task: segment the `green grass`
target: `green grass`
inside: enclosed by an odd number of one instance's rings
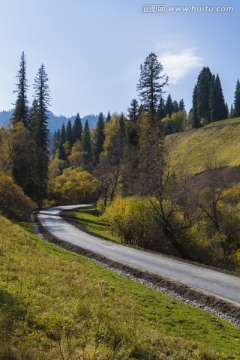
[[[174,134],[167,136],[166,141],[166,145],[170,152],[170,163],[176,171],[187,172],[191,174],[195,174],[205,170],[207,168],[213,168],[229,166],[240,166],[240,123],[240,119],[229,119],[227,120],[211,124],[211,126],[202,128],[197,130],[193,130]],[[217,126],[225,122],[226,126]],[[233,122],[238,123],[239,121],[239,124],[233,124]]]
[[[229,118],[231,119],[227,119],[219,121],[214,122],[209,124],[205,126],[205,128],[222,125],[226,125],[231,124],[240,123],[240,118]]]
[[[18,226],[0,216],[0,359],[42,359],[46,360],[65,359],[188,359],[240,359],[240,328],[209,314],[152,290],[99,266],[93,262],[59,248],[38,238],[32,231],[32,227],[24,224]]]
[[[106,238],[120,243],[121,241],[120,237],[113,235],[110,230],[108,225],[103,221],[101,219],[101,215],[98,210],[94,209],[84,209],[76,212],[75,213],[76,218],[78,219],[79,223],[83,225],[88,231]]]

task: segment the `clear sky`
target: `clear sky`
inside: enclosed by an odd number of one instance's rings
[[[27,76],[30,87],[28,97],[30,103],[32,102],[33,84],[35,75],[43,62],[49,78],[49,83],[52,99],[52,105],[50,109],[54,114],[70,116],[79,112],[81,116],[103,112],[126,112],[131,100],[137,97],[136,87],[140,72],[139,68],[150,52],[155,52],[164,66],[164,71],[170,76],[170,84],[166,90],[178,101],[183,97],[188,110],[191,106],[192,92],[202,66],[209,66],[212,72],[220,76],[226,101],[231,105],[233,98],[237,79],[240,78],[240,57],[239,36],[240,0],[214,0],[210,1],[194,0],[166,0],[162,1],[140,0],[0,0],[1,7],[0,66],[0,110],[10,110],[17,94],[13,94],[22,51],[25,52],[27,64]],[[201,9],[206,3],[215,9],[219,7],[233,6],[235,11],[218,12]],[[176,6],[195,6],[191,12],[171,12],[170,8]],[[152,13],[151,4],[165,5],[165,12]]]

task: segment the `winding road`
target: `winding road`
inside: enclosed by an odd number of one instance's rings
[[[40,221],[47,231],[63,241],[80,247],[87,250],[98,254],[104,257],[140,271],[145,271],[162,276],[192,287],[199,290],[199,289],[227,300],[240,304],[240,278],[227,274],[195,265],[176,259],[159,254],[149,252],[125,246],[93,236],[82,231],[70,224],[60,217],[60,212],[64,210],[72,210],[76,208],[90,206],[88,205],[68,206],[54,207],[40,211],[38,216]]]

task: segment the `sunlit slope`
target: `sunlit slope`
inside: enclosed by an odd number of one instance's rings
[[[194,174],[201,172],[208,168],[214,168],[230,166],[231,167],[240,165],[240,119],[232,119],[216,123],[201,129],[188,131],[174,134],[167,136],[166,141],[167,148],[169,149],[169,160],[172,165],[180,168]]]

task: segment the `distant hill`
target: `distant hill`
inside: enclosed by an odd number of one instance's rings
[[[76,116],[68,117],[66,117],[62,115],[57,116],[55,115],[51,112],[49,112],[49,129],[51,133],[54,133],[57,129],[61,128],[63,123],[66,125],[69,120],[73,123],[74,120]],[[7,124],[12,116],[13,110],[8,110],[10,111],[1,111],[0,114],[0,127]],[[86,120],[88,120],[90,128],[94,128],[96,124],[98,117],[99,116],[91,114],[83,117],[82,120],[83,125],[84,125]]]

